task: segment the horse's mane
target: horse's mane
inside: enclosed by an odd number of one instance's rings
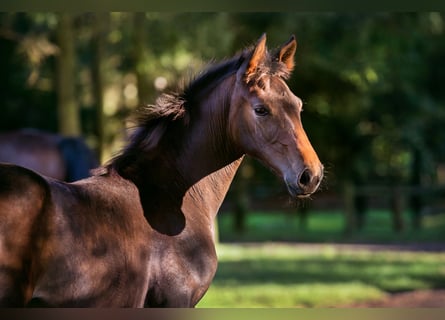
[[[249,48],[230,59],[223,60],[222,62],[210,64],[209,67],[195,77],[175,93],[163,93],[157,99],[154,105],[146,105],[139,107],[136,111],[134,116],[136,127],[142,127],[149,131],[161,121],[165,119],[172,121],[183,119],[187,120],[188,111],[202,92],[211,89],[227,77],[235,73],[240,67],[245,60],[252,52],[254,48]],[[267,57],[258,68],[255,74],[252,78],[256,81],[266,74],[277,76],[287,79],[289,76],[289,70],[283,64],[272,58],[276,55],[272,51],[272,54],[266,53]]]
[[[191,110],[202,93],[214,87],[224,79],[233,74],[237,71],[244,60],[244,55],[240,54],[230,59],[211,65],[202,72],[189,81],[187,85],[183,85],[175,92],[162,94],[156,99],[155,104],[144,105],[137,108],[134,113],[131,119],[134,131],[130,138],[130,144],[125,148],[124,153],[134,148],[142,148],[147,151],[153,149],[158,143],[164,134],[169,123],[176,122],[180,122],[184,125],[187,125],[190,119]]]
[[[212,64],[205,70],[190,80],[187,85],[183,85],[177,92],[161,94],[156,100],[155,104],[151,105],[143,105],[136,110],[134,116],[134,121],[137,127],[143,127],[148,130],[164,119],[172,121],[180,119],[186,119],[188,113],[198,98],[202,93],[214,87],[224,79],[237,71],[244,60],[244,56],[240,55],[216,64]]]
[[[115,165],[121,160],[142,149],[146,151],[151,151],[156,147],[164,134],[169,124],[173,122],[187,125],[190,120],[190,114],[194,105],[202,94],[213,88],[223,80],[237,72],[247,58],[251,56],[254,48],[251,47],[244,50],[233,57],[211,65],[189,81],[187,85],[183,86],[177,92],[161,94],[156,100],[155,104],[149,105],[144,105],[136,109],[131,120],[134,124],[133,127],[134,131],[129,140],[129,144],[125,148],[122,153],[112,160]],[[287,79],[289,75],[289,70],[280,62],[275,59],[275,52],[270,53],[266,51],[266,58],[259,66],[254,75],[249,78],[249,82],[256,81],[260,83],[261,78],[265,75],[272,75],[281,77]]]

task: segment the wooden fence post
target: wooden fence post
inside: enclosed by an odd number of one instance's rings
[[[344,202],[345,224],[345,232],[346,234],[350,234],[356,231],[356,216],[354,206],[355,189],[354,185],[350,182],[346,182],[344,185]]]
[[[404,230],[403,208],[403,203],[404,201],[402,193],[400,187],[396,186],[397,187],[394,187],[392,191],[391,202],[391,210],[392,216],[393,230],[396,232],[400,232]]]

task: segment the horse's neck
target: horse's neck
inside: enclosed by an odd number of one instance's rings
[[[231,90],[227,87],[228,83],[223,83],[202,99],[200,105],[193,105],[194,118],[184,130],[175,134],[173,139],[180,137],[184,140],[172,148],[171,139],[162,140],[157,156],[138,157],[130,166],[130,170],[123,169],[120,173],[126,178],[135,182],[139,189],[146,216],[153,211],[158,211],[158,214],[173,212],[179,217],[183,214],[187,218],[195,219],[198,215],[206,215],[208,221],[213,219],[222,203],[239,166],[243,155],[231,148],[227,133],[227,123]]]
[[[233,86],[231,79],[227,79],[211,93],[203,98],[200,106],[195,106],[199,115],[195,119],[187,132],[185,147],[176,162],[179,172],[186,180],[189,186],[184,195],[181,208],[184,214],[198,214],[191,211],[198,211],[213,219],[222,203],[243,157],[230,143],[227,126],[231,89],[229,86]]]

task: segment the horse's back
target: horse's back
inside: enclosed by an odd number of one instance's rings
[[[147,288],[147,262],[149,254],[147,248],[147,225],[140,205],[138,191],[132,184],[121,178],[93,177],[72,184],[45,178],[30,170],[14,165],[0,164],[0,306],[6,307],[32,305],[72,307],[110,307],[114,306],[131,307],[142,306]]]
[[[34,257],[40,263],[30,304],[36,302],[51,306],[74,307],[110,307],[114,306],[129,307],[142,306],[147,284],[146,264],[148,257],[146,242],[147,228],[135,187],[120,178],[93,177],[72,183],[50,180],[51,203],[47,211],[46,232],[41,238],[38,252]]]
[[[48,186],[46,182],[42,177],[30,170],[14,165],[0,164],[0,305],[15,306],[23,305],[25,298],[28,293],[27,288],[24,284],[29,282],[29,275],[26,266],[31,259],[33,248],[33,235],[38,226],[37,224],[39,216],[43,209],[48,191]]]

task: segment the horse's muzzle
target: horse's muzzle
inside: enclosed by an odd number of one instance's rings
[[[290,177],[285,177],[285,181],[288,191],[292,197],[297,198],[302,198],[307,197],[314,193],[318,188],[323,178],[323,166],[321,164],[320,168],[315,172],[307,167],[303,169],[297,177],[293,179]]]

